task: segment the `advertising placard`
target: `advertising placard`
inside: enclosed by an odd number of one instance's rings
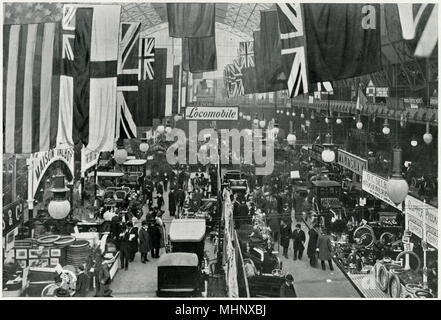
[[[378,199],[402,211],[402,205],[395,205],[390,199],[387,192],[387,179],[377,175],[363,169],[362,178],[362,190],[367,192],[374,196]]]
[[[200,106],[185,107],[185,120],[211,120],[215,121],[222,120],[232,120],[237,121],[239,113],[239,107],[237,106],[229,107],[231,106],[215,106],[217,107],[206,106],[208,107]]]
[[[353,172],[359,175],[362,175],[363,171],[368,169],[368,164],[367,160],[350,153],[344,150],[340,149],[338,149],[338,164],[339,164],[343,167],[348,169]]]

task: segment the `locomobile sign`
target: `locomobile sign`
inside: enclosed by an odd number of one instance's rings
[[[197,106],[193,107],[185,107],[185,119],[188,120],[229,120],[238,121],[239,107],[235,106],[236,107],[208,107]]]

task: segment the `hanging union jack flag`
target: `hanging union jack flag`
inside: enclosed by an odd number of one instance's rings
[[[253,67],[255,66],[254,61],[254,44],[253,40],[248,42],[240,42],[239,51],[239,56],[242,67]]]
[[[419,4],[413,3],[402,3],[397,4],[402,31],[404,40],[417,40],[414,55],[417,57],[430,57],[432,54],[438,42],[438,33],[433,31],[437,29],[438,15],[438,8],[437,4],[429,4],[423,3]]]
[[[229,92],[229,97],[236,97],[244,94],[243,80],[243,76],[241,71],[242,67],[242,65],[239,58],[239,60],[233,60],[233,64],[228,65],[229,67],[228,72],[229,72],[230,79]]]
[[[117,71],[118,87],[120,90],[131,91],[138,91],[138,85],[139,65],[138,61],[139,41],[141,23],[135,22],[121,22],[120,25],[119,41],[118,62]]]
[[[139,48],[140,52],[139,57],[139,68],[140,72],[138,78],[140,80],[154,80],[154,73],[153,64],[155,61],[155,38],[143,38],[141,42],[141,46]]]
[[[117,110],[116,137],[125,139],[130,138],[135,138],[137,135],[136,125],[132,116],[132,112],[136,111],[137,105],[138,77],[139,73],[139,45],[141,23],[135,22],[121,22],[120,25],[118,58],[117,75]]]
[[[277,9],[279,17],[280,36],[282,44],[282,48],[281,53],[284,60],[285,68],[288,72],[289,76],[287,80],[288,88],[291,97],[294,97],[300,94],[308,92],[308,85],[307,66],[305,52],[305,38],[303,21],[301,7],[300,3],[291,3],[289,4],[277,4]]]

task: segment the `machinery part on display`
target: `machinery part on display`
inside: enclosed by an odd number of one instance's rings
[[[396,274],[392,274],[389,279],[389,285],[388,283],[389,293],[390,297],[395,298],[399,298],[401,295],[401,282],[399,278]]]
[[[283,276],[283,271],[280,269],[275,269],[273,270],[272,270],[271,274],[274,276]]]
[[[388,232],[383,232],[381,235],[379,240],[382,241],[384,239],[386,244],[389,244],[393,242],[395,238],[395,237],[392,233]]]
[[[378,269],[377,278],[377,282],[379,286],[379,287],[382,291],[386,292],[388,288],[389,278],[389,273],[385,265],[381,265]]]
[[[62,237],[59,235],[47,235],[49,236],[44,236],[37,239],[38,244],[45,246],[50,245],[51,245],[56,241],[60,239]]]
[[[409,259],[411,255],[412,256],[416,259],[418,264],[417,268],[415,268],[416,270],[420,269],[422,265],[421,260],[417,254],[415,252],[411,251],[403,251],[397,255],[396,260],[396,261],[400,261],[401,258],[405,258],[406,255],[409,255]]]
[[[53,242],[54,245],[61,246],[65,246],[70,245],[74,243],[76,239],[74,236],[61,236],[60,239],[57,240]]]
[[[416,292],[419,291],[423,290],[423,286],[421,284],[417,283],[409,283],[404,286],[405,292],[404,290],[403,297],[406,298],[416,298]]]
[[[434,297],[433,294],[432,294],[428,291],[425,290],[415,291],[415,296],[418,298],[432,298]]]
[[[361,226],[356,229],[354,233],[353,238],[358,240],[358,244],[360,244],[364,246],[368,246],[372,245],[375,240],[375,237],[374,232],[372,228],[368,226]]]
[[[78,266],[84,264],[87,260],[90,253],[89,242],[85,240],[76,240],[75,242],[67,247],[66,258],[66,263],[74,266]]]
[[[76,241],[68,247],[73,248],[83,248],[88,246],[89,244],[89,242],[85,240],[78,240]]]
[[[41,297],[54,297],[56,296],[55,291],[60,287],[57,284],[53,283],[52,283],[43,288],[42,292],[41,293]]]

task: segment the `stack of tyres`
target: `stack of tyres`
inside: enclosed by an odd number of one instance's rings
[[[87,262],[87,260],[90,254],[90,249],[89,242],[85,240],[76,240],[74,243],[70,244],[67,248],[66,259],[66,263],[70,265],[77,266],[82,265]]]

